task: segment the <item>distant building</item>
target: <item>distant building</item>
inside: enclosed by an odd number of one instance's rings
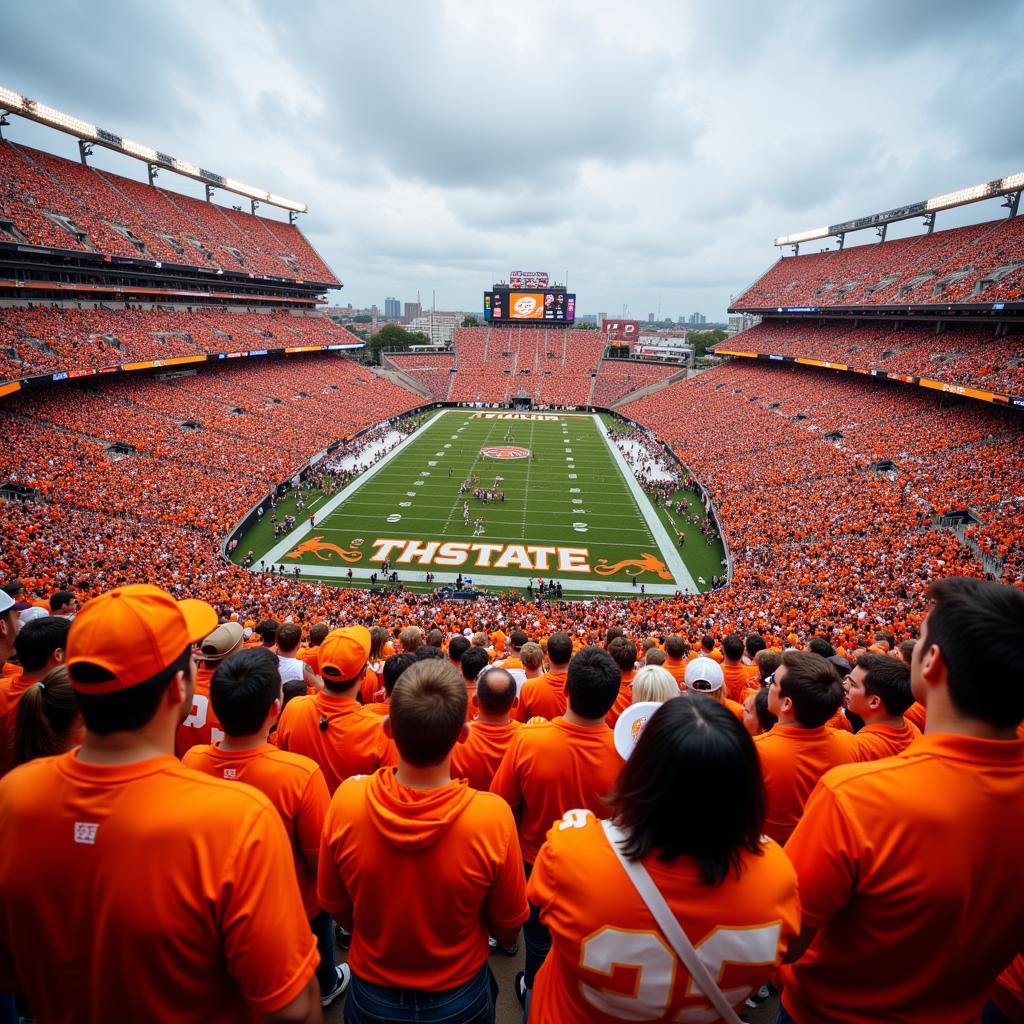
[[[729,315],[728,322],[727,332],[730,337],[749,329],[761,322],[761,317],[747,313],[735,315]]]
[[[404,304],[402,317],[405,321],[410,322],[415,318],[421,316],[422,312],[421,304],[418,302],[405,302]]]
[[[397,319],[401,317],[401,301],[394,297],[386,297],[384,307],[384,314],[387,319]]]
[[[461,312],[451,312],[433,311],[418,316],[410,321],[407,330],[415,332],[423,332],[429,339],[431,344],[441,347],[447,347],[451,346],[454,330],[460,326],[466,314]]]
[[[649,312],[648,317],[648,321],[649,323],[653,323],[655,318],[655,314],[653,312]]]
[[[687,323],[691,326],[701,326],[707,324],[707,318],[703,313],[695,312],[689,316]]]
[[[598,312],[597,317],[597,325],[599,329],[603,327],[603,323],[607,318],[607,312]]]

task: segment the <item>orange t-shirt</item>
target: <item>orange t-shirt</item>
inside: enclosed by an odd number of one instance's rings
[[[734,701],[740,701],[743,692],[749,681],[749,674],[746,666],[740,663],[731,665],[727,662],[723,661],[721,665],[724,678],[724,685],[728,697]]]
[[[304,912],[285,830],[269,799],[253,788],[228,784],[188,769],[168,755],[128,765],[100,766],[80,761],[74,752],[28,762],[0,780],[0,815],[8,841],[0,843],[0,955],[9,957],[38,1020],[106,1024],[111,1021],[256,1022],[260,1015],[281,1009],[302,992],[318,964],[317,947]],[[60,984],[54,984],[54,963],[62,965]]]
[[[0,683],[0,776],[11,769],[13,753],[12,748],[17,709],[21,696],[37,681],[33,680],[26,681],[19,668],[18,674],[4,677]]]
[[[1018,954],[1010,964],[999,976],[991,994],[992,1003],[1012,1022],[1024,1022],[1024,954]]]
[[[807,953],[795,964],[782,967],[785,1009],[802,1024],[888,1020],[894,1024],[961,1024],[978,1019],[998,973],[1019,950],[1024,930],[1024,902],[1019,898],[1020,866],[1024,861],[1024,740],[1002,741],[928,733],[897,757],[831,770],[820,783],[785,850],[797,870],[805,923],[820,930]]]
[[[525,681],[519,695],[519,703],[511,712],[513,718],[521,722],[526,722],[535,717],[541,717],[552,720],[563,714],[567,706],[567,697],[565,691],[567,672],[551,670],[539,677]]]
[[[852,725],[844,713],[841,707],[829,721],[825,723],[826,727],[834,730],[838,732],[853,733]]]
[[[615,749],[612,731],[603,723],[598,726],[578,726],[560,717],[551,722],[531,724],[517,731],[492,781],[491,791],[503,797],[518,814],[520,839],[525,863],[533,863],[551,825],[572,808],[586,808],[601,816],[608,811],[603,800],[612,790],[624,763]]]
[[[316,645],[318,646],[301,648],[297,651],[296,656],[305,663],[309,665],[314,673],[319,676],[319,655],[320,645]]]
[[[437,992],[454,988],[472,979],[488,959],[488,925],[515,929],[528,918],[524,873],[512,814],[500,798],[474,790],[461,780],[431,790],[415,790],[399,784],[395,770],[384,768],[373,775],[349,779],[336,792],[326,817],[318,868],[318,891],[322,907],[343,919],[351,913],[354,926],[349,962],[356,977],[372,984]]]
[[[691,1019],[680,1011],[692,1011],[695,1019],[713,1019],[709,1002],[694,986],[686,968],[679,962],[611,848],[601,824],[589,811],[571,810],[548,833],[528,882],[527,895],[551,933],[552,947],[534,982],[530,1012],[531,1019],[579,1024]],[[695,861],[687,856],[663,863],[653,851],[642,862],[704,962],[736,1008],[770,976],[799,928],[799,905],[794,869],[777,843],[765,838],[761,856],[748,852],[741,853],[739,874],[731,870],[723,883],[712,888],[705,884]]]
[[[322,773],[315,762],[303,756],[282,750],[268,743],[246,751],[225,751],[215,744],[192,747],[183,757],[186,766],[217,778],[253,785],[269,798],[280,815],[290,842],[304,908],[310,919],[318,912],[315,871],[312,866],[318,856],[323,822],[330,799]]]
[[[663,663],[662,667],[668,671],[676,681],[681,691],[685,690],[685,671],[690,659],[677,660],[669,658]]]
[[[835,731],[823,726],[809,729],[798,726],[784,726],[776,724],[771,730],[753,738],[760,757],[767,799],[764,833],[784,845],[800,818],[807,800],[818,781],[830,768],[851,762],[854,757]]]
[[[196,679],[191,711],[188,717],[178,726],[175,742],[175,753],[180,759],[192,746],[212,743],[224,738],[224,734],[214,712],[210,695],[210,683],[215,670],[201,663],[196,670]]]
[[[366,710],[370,711],[382,717],[390,715],[390,699],[365,705]]]
[[[356,700],[323,692],[296,698],[289,702],[280,717],[275,735],[276,744],[280,749],[298,753],[310,758],[321,767],[329,792],[333,793],[344,779],[357,774],[370,774],[380,767],[397,763],[394,745],[383,732],[382,717],[359,704]]]
[[[384,700],[387,696],[384,687],[382,672],[376,672],[368,665],[365,670],[359,693],[363,705]]]
[[[489,790],[494,775],[520,725],[514,720],[504,724],[496,724],[474,721],[469,726],[469,735],[465,743],[457,743],[452,753],[451,770],[452,778],[465,778],[472,788],[485,791]]]
[[[852,760],[856,762],[866,762],[896,755],[921,736],[920,731],[911,723],[905,720],[903,727],[895,727],[879,723],[866,725],[856,734],[842,732],[838,734],[852,754]]]
[[[923,734],[925,730],[926,718],[926,708],[916,700],[904,713],[904,719],[914,724]]]

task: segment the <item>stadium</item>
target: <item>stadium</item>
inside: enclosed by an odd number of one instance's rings
[[[487,282],[481,326],[456,327],[450,346],[385,354],[370,366],[364,341],[322,312],[342,283],[298,227],[307,206],[129,140],[5,87],[0,89],[0,491],[3,520],[0,572],[26,610],[70,590],[82,607],[116,587],[154,583],[178,600],[199,599],[250,637],[265,622],[297,624],[305,648],[314,624],[383,630],[392,644],[411,627],[450,639],[481,633],[496,665],[516,632],[540,643],[566,633],[577,653],[625,634],[642,654],[682,636],[688,665],[707,637],[719,663],[723,637],[760,637],[760,648],[803,651],[816,638],[849,667],[863,652],[890,652],[921,635],[929,584],[955,576],[1024,588],[1024,219],[1018,214],[1024,174],[1016,173],[937,196],[876,213],[774,239],[780,255],[729,307],[755,324],[714,347],[706,368],[652,358],[630,341],[636,321],[607,321],[599,331],[576,325],[577,295],[540,273]],[[778,973],[742,988],[744,1020],[776,1020]],[[80,149],[78,162],[18,142],[23,121],[72,136]],[[994,199],[1006,206],[999,219],[943,228],[943,213]],[[100,146],[138,161],[138,179],[111,173],[90,162]],[[511,961],[492,964],[502,983],[498,1020],[516,1018]],[[205,201],[175,190],[178,175],[205,186]],[[660,1018],[615,1011],[612,999],[591,1020]],[[890,240],[886,229],[912,220],[919,232]],[[835,247],[801,255],[800,246],[826,239]],[[341,1020],[338,1002],[324,1019]]]

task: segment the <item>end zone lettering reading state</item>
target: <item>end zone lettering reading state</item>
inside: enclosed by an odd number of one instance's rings
[[[590,573],[589,549],[532,545],[509,545],[497,543],[422,541],[384,538],[373,541],[374,551],[369,560],[375,562],[391,561],[397,564],[433,565],[455,567],[466,566],[471,556],[475,556],[471,568],[514,568],[545,572],[556,570],[560,572]],[[553,557],[556,565],[550,564]]]

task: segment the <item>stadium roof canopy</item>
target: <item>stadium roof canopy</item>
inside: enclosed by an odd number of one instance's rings
[[[1024,173],[1017,173],[1005,177],[928,199],[915,202],[882,212],[825,227],[812,229],[775,238],[773,244],[778,247],[789,245],[798,247],[801,243],[829,237],[838,237],[842,249],[846,233],[874,227],[884,242],[888,223],[924,217],[929,232],[933,231],[936,212],[1003,196],[1007,197],[1003,204],[1010,209],[1010,217],[1017,214],[1021,191],[1024,186]]]
[[[154,183],[157,168],[162,168],[201,182],[206,186],[207,200],[211,197],[212,189],[217,188],[243,196],[251,201],[253,214],[259,204],[268,204],[287,210],[291,220],[298,213],[308,212],[308,205],[245,184],[125,138],[75,117],[57,110],[0,85],[0,108],[71,135],[78,139],[83,164],[91,151],[91,146],[97,144],[148,164],[150,184]]]

